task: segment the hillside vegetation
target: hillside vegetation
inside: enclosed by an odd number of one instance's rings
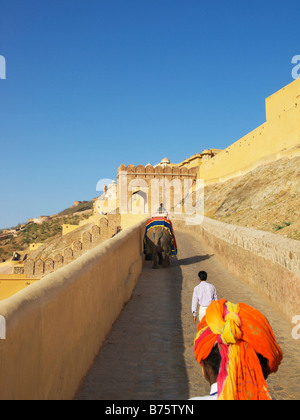
[[[14,251],[25,253],[31,243],[43,243],[61,237],[62,229],[62,224],[71,224],[78,225],[81,220],[88,218],[91,214],[93,205],[92,201],[80,203],[78,206],[72,206],[55,215],[52,216],[51,219],[40,224],[34,223],[27,223],[22,229],[18,230],[16,234],[12,234],[0,240],[0,261],[10,259],[12,256]]]

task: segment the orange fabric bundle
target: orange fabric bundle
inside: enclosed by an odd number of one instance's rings
[[[269,361],[270,373],[276,372],[283,357],[282,351],[278,345],[272,330],[266,318],[257,310],[243,303],[234,304],[223,299],[219,301],[213,301],[207,309],[206,315],[199,324],[197,334],[195,338],[195,356],[199,364],[208,357],[214,346],[218,342],[221,359],[221,363],[218,378],[218,399],[235,400],[244,400],[248,399],[259,400],[266,400],[271,399],[257,354],[261,355]]]

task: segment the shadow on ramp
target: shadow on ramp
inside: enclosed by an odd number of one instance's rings
[[[182,259],[178,260],[178,263],[181,265],[190,265],[204,261],[208,259],[209,259],[215,255],[213,254],[210,255],[208,254],[204,255],[195,255],[195,256]]]

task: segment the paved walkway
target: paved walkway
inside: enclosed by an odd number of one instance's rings
[[[193,288],[198,284],[197,273],[202,269],[208,272],[210,282],[216,286],[219,299],[223,297],[234,302],[244,302],[257,308],[265,314],[284,353],[284,359],[277,373],[269,376],[268,383],[271,394],[277,399],[300,399],[300,340],[294,340],[291,335],[294,325],[286,321],[272,304],[256,291],[230,274],[204,246],[199,239],[188,233],[177,231],[178,257],[172,259],[171,266],[167,269],[152,270],[150,262],[145,262],[144,270],[131,299],[124,308],[93,365],[75,399],[82,400],[185,400],[191,397],[208,394],[209,386],[202,376],[201,368],[195,360],[193,350],[193,341],[197,326],[193,321],[190,308]]]

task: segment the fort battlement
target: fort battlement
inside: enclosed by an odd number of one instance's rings
[[[141,165],[134,166],[133,164],[125,165],[126,164],[121,164],[118,169],[118,177],[121,172],[126,172],[128,177],[142,177],[146,179],[158,178],[159,179],[163,177],[170,177],[171,179],[179,177],[180,178],[195,178],[197,174],[196,168],[187,169],[187,167],[183,167],[167,165],[166,166],[160,165],[153,166],[149,164],[145,166]]]
[[[46,275],[51,273],[75,260],[82,255],[113,236],[118,232],[118,225],[120,222],[118,215],[110,215],[107,217],[102,217],[99,222],[99,225],[95,224],[88,230],[82,232],[79,238],[71,242],[67,240],[65,241],[70,243],[62,251],[55,253],[51,253],[48,257],[44,258],[40,256],[36,257],[30,257],[24,261],[23,267],[18,266],[14,269],[16,274],[24,274],[29,278],[35,278],[40,279]]]

